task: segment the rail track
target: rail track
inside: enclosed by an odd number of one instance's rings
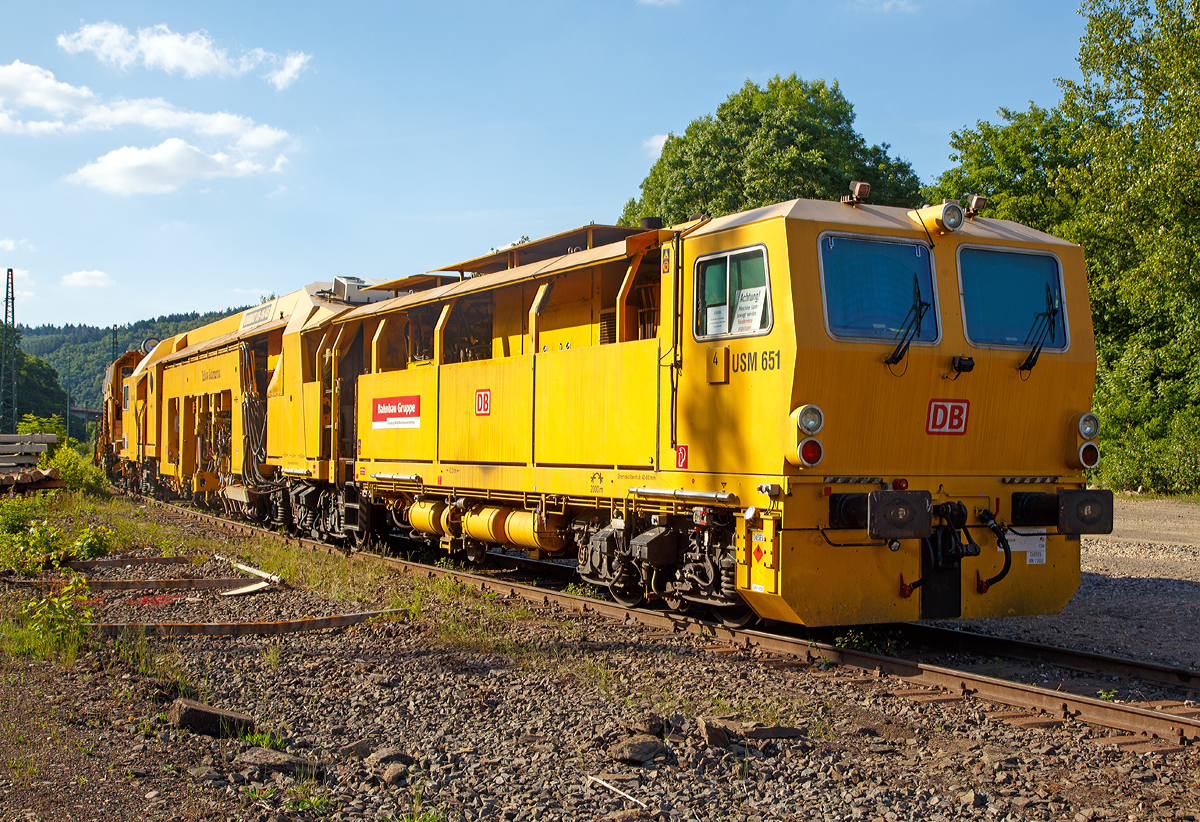
[[[454,578],[481,591],[638,624],[672,633],[688,632],[708,637],[731,647],[764,652],[768,664],[784,667],[823,662],[860,672],[831,674],[852,683],[882,683],[887,676],[900,678],[905,685],[888,691],[896,697],[929,703],[973,698],[1017,710],[991,712],[988,716],[1024,727],[1050,727],[1069,719],[1126,733],[1100,740],[1140,753],[1168,753],[1200,741],[1200,709],[1172,699],[1145,703],[1116,703],[960,670],[846,648],[798,636],[753,629],[733,629],[676,613],[641,608],[632,610],[610,602],[463,570],[433,566],[365,551],[351,551],[350,560],[382,563],[402,573]],[[1015,656],[1058,666],[1180,686],[1196,686],[1200,681],[1200,672],[962,631],[919,625],[904,625],[904,630],[926,642],[967,650],[974,654]],[[338,547],[261,528],[144,497],[137,499],[193,520],[249,536],[262,536],[320,552],[347,554]],[[513,569],[563,575],[571,572],[570,567],[502,554],[487,555]],[[211,627],[181,626],[179,633],[220,633]],[[155,631],[160,634],[177,633],[160,624]]]

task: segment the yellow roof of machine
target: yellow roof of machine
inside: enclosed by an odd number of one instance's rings
[[[409,293],[439,286],[451,281],[457,281],[463,277],[459,272],[451,273],[432,272],[423,274],[406,275],[363,287],[362,291],[391,291],[395,297],[401,292]]]
[[[492,273],[531,264],[617,242],[631,235],[643,233],[646,229],[593,224],[589,224],[535,240],[492,251],[488,254],[433,270],[430,272]]]
[[[523,264],[514,268],[480,275],[354,309],[343,317],[347,320],[357,319],[421,304],[483,291],[518,282],[628,258],[672,237],[673,232],[665,230],[636,230],[631,233],[623,229],[624,239],[601,246]]]

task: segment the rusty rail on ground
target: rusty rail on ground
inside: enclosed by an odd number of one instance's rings
[[[1090,698],[952,669],[753,630],[733,630],[679,615],[644,609],[627,609],[613,603],[455,570],[430,566],[366,552],[353,552],[348,555],[361,561],[380,562],[403,572],[438,577],[453,577],[483,592],[490,592],[546,605],[555,604],[580,613],[590,612],[616,620],[636,623],[674,633],[685,632],[708,636],[742,646],[812,661],[820,660],[902,678],[915,685],[1043,713],[1057,719],[1067,718],[1180,744],[1200,741],[1200,718],[1178,716],[1158,710]],[[347,553],[338,548],[302,538],[296,538],[154,500],[148,501],[183,515],[249,535],[264,536],[331,553]],[[1125,666],[1141,664],[1127,660],[1119,660]]]

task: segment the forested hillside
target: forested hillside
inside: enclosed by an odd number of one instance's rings
[[[64,326],[45,325],[34,327],[20,326],[22,350],[41,358],[57,371],[60,384],[71,392],[71,405],[95,408],[99,407],[104,369],[113,361],[112,327],[68,324]],[[245,306],[218,312],[175,314],[162,316],[117,327],[117,352],[123,352],[141,346],[144,340],[151,337],[159,339],[185,332],[245,309]]]

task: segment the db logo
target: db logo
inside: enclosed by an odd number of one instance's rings
[[[676,452],[676,469],[688,469],[688,459],[689,447],[686,445],[677,445]]]
[[[959,400],[932,399],[930,403],[928,412],[926,433],[933,435],[962,435],[966,433],[969,405],[969,400]]]
[[[475,394],[475,416],[490,416],[490,389],[478,389]]]

